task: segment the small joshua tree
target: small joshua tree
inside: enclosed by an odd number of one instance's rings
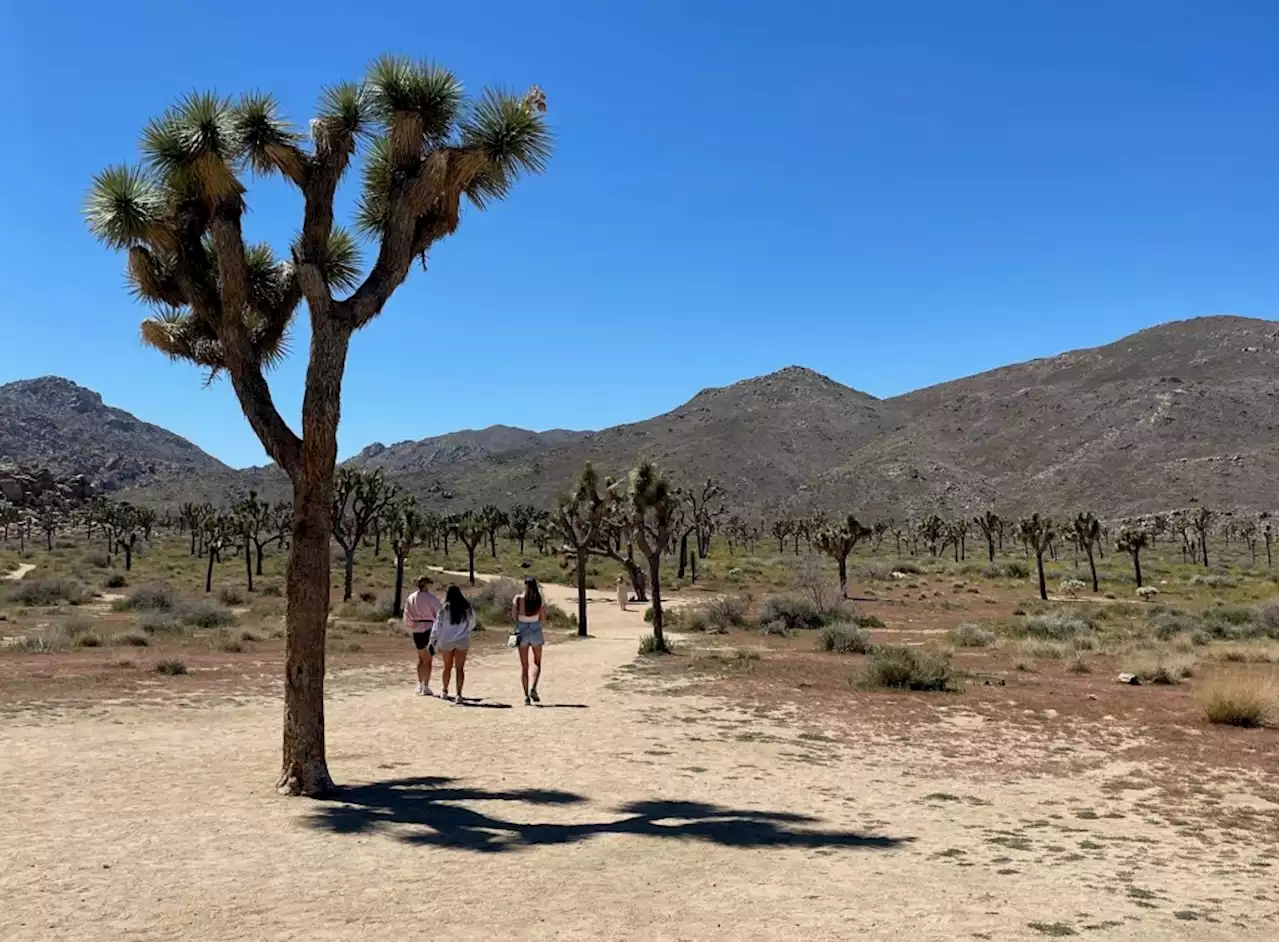
[[[1090,568],[1093,592],[1098,593],[1098,579],[1094,555],[1094,544],[1101,541],[1101,525],[1095,516],[1089,512],[1080,512],[1072,522],[1072,532],[1078,546],[1085,551]]]
[[[1125,524],[1117,534],[1116,546],[1117,550],[1129,554],[1133,563],[1136,584],[1140,589],[1143,585],[1140,558],[1141,551],[1149,545],[1150,537],[1146,530],[1135,524]]]
[[[653,611],[653,633],[655,648],[660,651],[666,650],[660,583],[660,567],[662,555],[671,550],[673,536],[680,528],[683,517],[680,492],[672,486],[664,473],[650,461],[645,460],[629,473],[624,490],[616,485],[614,492],[620,504],[621,513],[631,538],[648,564],[651,600]]]
[[[480,543],[485,540],[489,532],[488,524],[479,513],[469,510],[455,516],[451,530],[468,551],[468,577],[470,585],[475,586],[475,552]]]
[[[1036,512],[1029,517],[1019,520],[1018,532],[1020,537],[1035,555],[1037,566],[1039,595],[1042,600],[1047,600],[1047,593],[1043,561],[1044,554],[1048,549],[1055,535],[1054,523],[1050,518],[1042,517]]]
[[[398,488],[384,480],[381,469],[371,471],[345,466],[337,470],[334,483],[332,509],[332,530],[334,539],[344,551],[344,582],[343,601],[349,601],[353,595],[354,554],[375,520],[384,515],[398,497]]]
[[[821,552],[836,561],[842,598],[847,598],[847,558],[859,541],[867,538],[872,534],[872,530],[862,525],[851,513],[837,525],[829,525],[818,531],[815,537],[815,544]]]
[[[598,475],[588,461],[584,467],[573,488],[559,498],[556,510],[549,519],[549,523],[561,541],[565,550],[573,556],[576,566],[576,583],[578,594],[578,637],[587,637],[587,559],[592,547],[598,545],[605,533],[610,511],[608,500],[600,492]]]
[[[496,539],[498,531],[507,525],[509,520],[508,515],[497,506],[490,504],[481,508],[479,516],[486,526],[492,559],[497,557],[496,544]]]
[[[395,558],[395,578],[392,605],[392,611],[397,618],[402,614],[402,605],[405,561],[411,549],[426,539],[431,523],[417,510],[415,500],[411,497],[405,497],[394,504],[388,516],[388,535]]]
[[[988,548],[989,562],[994,562],[998,540],[1001,532],[1002,520],[993,510],[988,510],[982,514],[974,517],[973,522],[982,533],[987,543]]]
[[[1201,558],[1204,566],[1209,568],[1208,545],[1208,535],[1214,515],[1208,508],[1200,507],[1190,516],[1190,522],[1197,536]]]

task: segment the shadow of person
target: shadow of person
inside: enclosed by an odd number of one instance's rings
[[[757,848],[784,847],[891,850],[914,839],[815,828],[819,820],[809,815],[729,808],[702,802],[655,800],[632,802],[617,809],[621,817],[610,820],[569,823],[527,823],[466,806],[470,802],[506,802],[535,806],[574,806],[588,803],[586,798],[575,793],[550,789],[491,790],[460,785],[454,779],[435,777],[409,777],[338,789],[318,803],[318,810],[303,821],[306,826],[339,834],[364,834],[394,827],[394,837],[407,843],[489,853],[525,850],[538,846],[575,843],[605,834],[628,834],[642,837],[705,841],[723,846]]]

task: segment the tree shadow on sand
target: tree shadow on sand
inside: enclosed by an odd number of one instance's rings
[[[309,826],[339,834],[364,834],[394,827],[397,838],[407,843],[482,852],[508,852],[543,845],[570,844],[608,833],[704,841],[726,846],[750,848],[775,847],[875,849],[889,851],[912,839],[874,836],[848,831],[812,829],[819,819],[807,815],[727,808],[702,802],[659,800],[632,802],[619,808],[616,820],[560,824],[513,821],[464,805],[468,802],[510,802],[532,806],[581,805],[588,799],[570,792],[542,789],[495,791],[457,785],[452,778],[412,777],[338,789],[319,804],[320,808],[304,822]]]

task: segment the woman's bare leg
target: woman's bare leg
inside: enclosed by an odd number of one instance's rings
[[[534,666],[531,688],[536,691],[540,679],[542,658],[542,645],[531,646],[533,656]]]
[[[428,688],[432,672],[433,657],[427,649],[422,649],[417,652],[417,675],[419,680]]]
[[[520,645],[518,649],[521,667],[521,681],[525,697],[527,703],[529,699],[529,646],[525,645]]]
[[[460,703],[463,701],[463,690],[465,679],[465,664],[468,652],[467,650],[463,649],[455,652],[455,657],[454,662],[456,673],[456,701]]]
[[[451,676],[455,662],[456,651],[441,651],[442,661],[442,696],[447,698]]]

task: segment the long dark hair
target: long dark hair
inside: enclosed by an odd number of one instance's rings
[[[525,587],[523,596],[524,612],[525,616],[531,616],[540,612],[542,605],[542,597],[536,579],[530,577],[525,580]]]
[[[471,605],[456,584],[450,584],[446,592],[445,605],[448,611],[450,621],[454,624],[460,624],[464,622],[471,610]]]

